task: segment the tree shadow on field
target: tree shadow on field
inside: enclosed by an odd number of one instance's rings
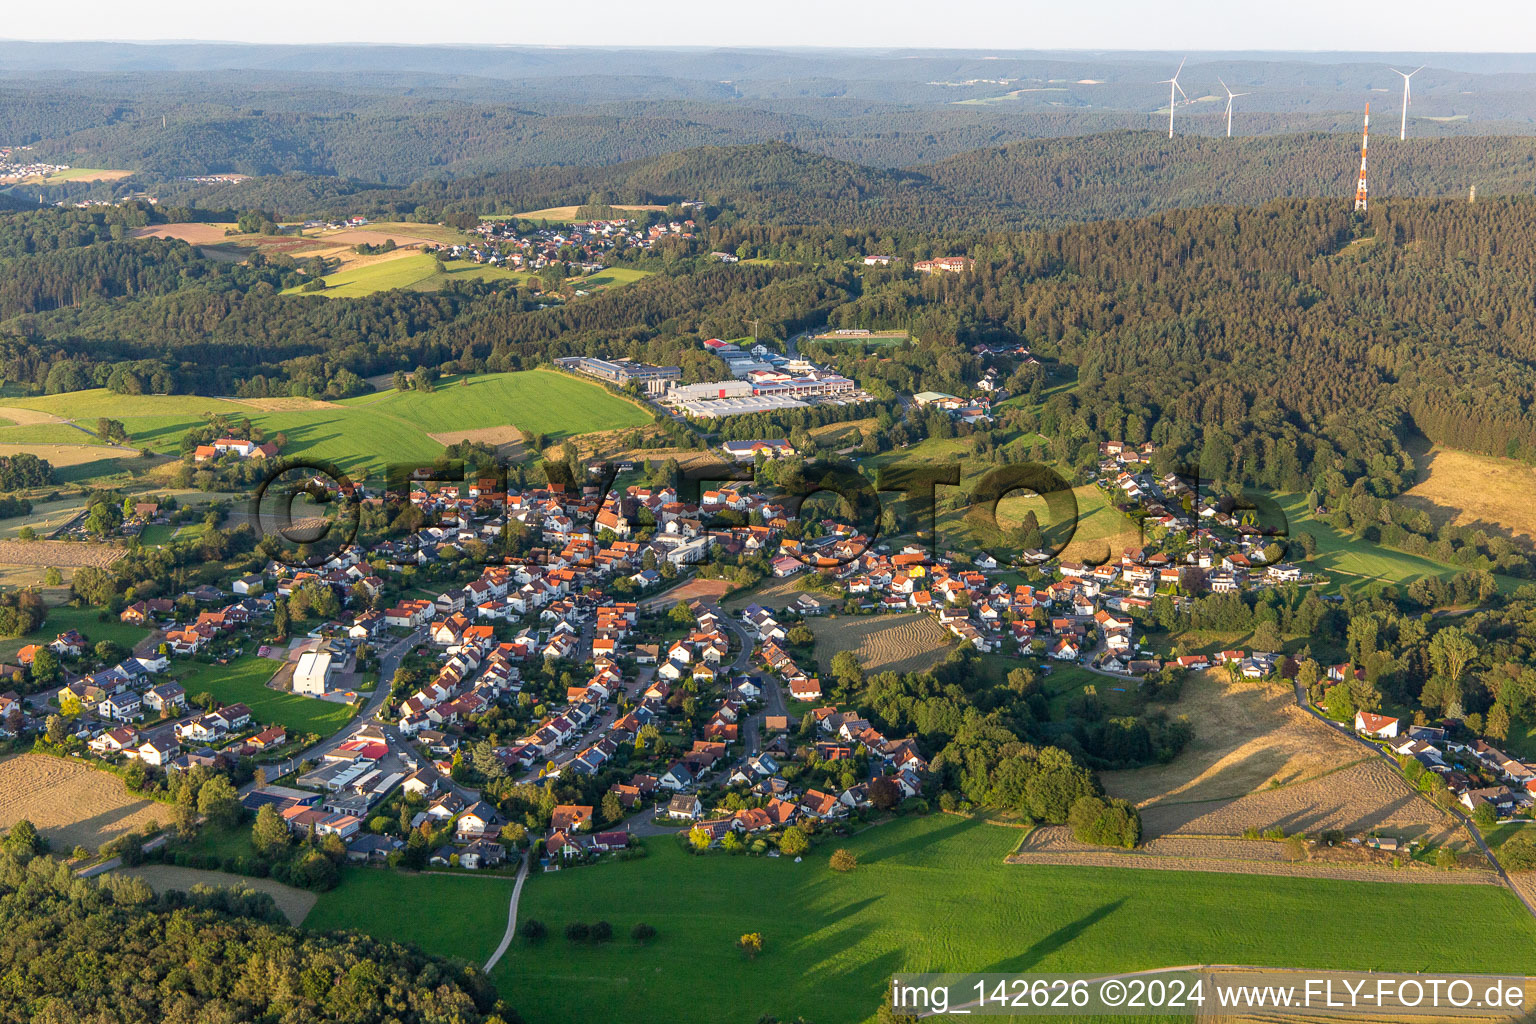
[[[1073,921],[1040,938],[1026,950],[1016,956],[998,962],[986,968],[984,973],[1020,973],[1028,970],[1075,941],[1087,930],[1115,913],[1125,902],[1123,898],[1102,905]]]
[[[860,862],[865,865],[892,859],[897,859],[923,848],[949,839],[974,823],[968,818],[955,818],[952,822],[934,831],[924,833],[893,843],[879,847],[877,851],[868,855],[860,854]]]

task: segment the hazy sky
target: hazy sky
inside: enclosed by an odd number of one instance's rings
[[[1090,0],[1083,2],[1023,0],[766,0],[750,3],[715,0],[582,0],[560,3],[457,0],[443,5],[401,0],[265,0],[255,5],[199,0],[145,0],[125,7],[120,0],[76,0],[64,5],[15,3],[0,26],[0,37],[15,39],[217,40],[280,43],[363,42],[402,43],[817,46],[888,46],[1023,49],[1222,49],[1528,51],[1536,44],[1536,4],[1529,0],[1478,0],[1460,5],[1422,0],[1274,0],[1265,4],[1234,0]]]

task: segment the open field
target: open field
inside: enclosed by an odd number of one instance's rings
[[[415,426],[424,433],[465,430],[512,425],[524,430],[546,434],[555,442],[576,434],[646,425],[652,418],[643,408],[600,387],[559,371],[541,369],[514,373],[490,374],[442,382],[432,393],[388,391],[336,402],[340,408],[384,416]]]
[[[932,616],[925,612],[827,617],[809,620],[809,624],[816,637],[813,656],[824,672],[836,653],[843,650],[853,650],[866,674],[885,671],[906,672],[919,671],[933,666],[947,654],[953,638]]]
[[[826,867],[830,846],[819,846],[798,865],[788,858],[690,857],[666,837],[648,840],[649,857],[532,877],[525,886],[518,917],[540,919],[551,934],[541,945],[518,939],[492,975],[502,994],[527,1018],[555,1024],[588,1020],[591,1006],[624,1007],[627,1024],[737,1022],[764,1014],[838,1024],[872,1019],[891,974],[901,970],[1030,972],[1135,970],[1176,964],[1217,962],[1348,969],[1527,970],[1526,944],[1536,938],[1536,924],[1507,891],[1486,885],[1408,886],[1337,880],[1004,864],[1022,832],[948,816],[900,819],[836,843],[857,854],[859,869],[842,875]],[[604,946],[573,946],[558,937],[567,922],[610,920],[617,938]],[[1357,907],[1386,922],[1404,915],[1438,922],[1434,929],[1361,928]],[[743,931],[762,931],[766,951],[754,962],[745,960],[732,945]],[[641,952],[626,937],[635,923],[644,921],[658,929],[658,938]]]
[[[66,855],[78,844],[94,851],[103,844],[131,831],[146,829],[150,822],[170,823],[172,808],[131,795],[119,777],[67,759],[38,754],[24,754],[0,760],[0,827],[8,828],[22,818],[30,820],[53,844],[54,851]]]
[[[211,692],[221,704],[240,702],[250,707],[256,720],[264,724],[281,724],[291,733],[313,733],[329,737],[351,720],[356,710],[348,705],[271,689],[266,685],[278,667],[270,660],[251,655],[222,666],[208,663],[174,663],[169,674],[182,684],[190,698],[204,692]]]
[[[1276,498],[1286,517],[1290,536],[1295,537],[1304,532],[1312,534],[1317,542],[1315,556],[1305,565],[1307,569],[1404,585],[1423,577],[1452,575],[1464,571],[1464,567],[1441,563],[1428,558],[1389,549],[1366,540],[1344,535],[1326,522],[1313,517],[1306,504],[1304,495],[1283,495]],[[1501,590],[1510,591],[1521,585],[1522,581],[1495,574]]]
[[[0,540],[0,564],[35,566],[79,567],[84,566],[107,568],[124,555],[124,549],[101,543],[46,540],[23,541],[13,540]]]
[[[410,222],[387,222],[373,221],[363,230],[396,239],[397,244],[403,244],[406,239],[426,241],[444,245],[465,244],[473,241],[479,236],[473,236],[457,228],[446,225]],[[333,234],[321,234],[321,238],[329,239],[337,236]],[[352,231],[360,229],[346,229]]]
[[[768,577],[754,586],[740,591],[721,602],[721,608],[735,614],[754,602],[766,607],[778,609],[807,590],[803,583],[806,578],[804,573],[782,578]]]
[[[975,497],[983,477],[997,467],[972,457],[973,443],[969,438],[930,438],[918,443],[864,459],[860,470],[873,481],[884,466],[959,464],[961,472],[958,488],[944,488],[939,492],[936,525],[939,546],[969,553],[991,551],[1003,558],[1019,553],[1004,533],[1017,527],[1027,513],[1033,511],[1048,543],[1066,546],[1060,557],[1070,560],[1103,560],[1141,542],[1138,526],[1115,509],[1104,491],[1091,484],[1071,488],[1078,509],[1075,522],[1065,516],[1053,516],[1045,499],[1022,490],[1007,493],[997,502],[995,511]],[[1014,450],[1045,441],[1037,434],[1015,439]],[[894,544],[910,538],[883,538]],[[918,510],[909,506],[906,513],[915,516]],[[957,502],[959,507],[946,507],[946,502]]]
[[[69,426],[61,425],[56,427],[25,427],[0,429],[0,456],[27,453],[46,460],[54,467],[56,479],[61,483],[73,483],[81,480],[133,474],[161,464],[157,459],[143,459],[137,450],[120,446],[88,443],[37,443],[12,441],[7,431],[13,429],[21,431],[44,430],[67,431],[76,438],[86,441],[88,436]]]
[[[133,233],[134,237],[143,238],[168,238],[181,240],[195,246],[221,245],[234,236],[226,235],[228,231],[236,226],[232,223],[182,223],[146,226],[136,229]]]
[[[186,892],[199,885],[229,888],[248,888],[271,895],[291,924],[301,924],[315,904],[317,897],[313,892],[282,884],[267,878],[258,878],[217,871],[190,868],[161,864],[146,864],[138,867],[117,869],[112,873],[141,878],[158,894],[172,889]]]
[[[650,424],[650,416],[641,406],[593,384],[555,370],[514,372],[445,380],[431,393],[385,391],[332,403],[306,399],[228,399],[189,395],[117,395],[104,389],[22,399],[9,399],[0,416],[75,417],[89,426],[101,415],[122,420],[135,444],[165,453],[179,453],[180,439],[187,431],[202,426],[209,414],[223,414],[238,422],[247,417],[270,437],[282,431],[289,439],[282,455],[328,461],[357,476],[381,475],[388,463],[412,461],[431,462],[444,448],[432,435],[513,427],[543,433],[556,443],[574,435]],[[82,479],[149,465],[125,450],[98,445],[99,451],[120,457],[64,467],[58,475]],[[74,432],[74,427],[57,421],[49,429]]]
[[[387,257],[349,267],[325,277],[326,289],[317,292],[303,293],[299,287],[288,289],[285,294],[315,294],[330,298],[355,298],[395,289],[430,291],[439,289],[453,281],[468,281],[525,280],[528,274],[462,260],[448,261],[446,273],[439,271],[435,257],[426,253],[397,251]]]
[[[1367,751],[1295,707],[1291,687],[1228,682],[1223,671],[1211,670],[1191,676],[1185,683],[1181,700],[1168,709],[1171,714],[1188,718],[1195,733],[1187,747],[1169,764],[1101,774],[1107,792],[1134,802],[1141,811],[1145,836],[1240,837],[1247,828],[1280,828],[1289,833],[1339,829],[1350,835],[1371,832],[1435,842],[1459,840],[1451,820],[1416,794],[1394,771]]]
[[[343,869],[341,885],[321,895],[303,924],[314,931],[356,930],[381,939],[415,943],[425,950],[482,964],[490,957],[504,933],[513,885],[512,875],[484,876],[427,873],[417,874],[391,870],[351,867]]]
[[[1078,508],[1077,524],[1059,557],[1069,561],[1100,561],[1117,559],[1125,549],[1141,546],[1141,535],[1137,525],[1113,507],[1104,491],[1093,484],[1072,488]],[[998,526],[1004,530],[1016,529],[1027,513],[1033,511],[1048,541],[1058,545],[1066,536],[1071,524],[1054,522],[1045,499],[1021,492],[1001,498],[995,514]]]
[[[651,272],[637,269],[622,267],[609,267],[583,278],[572,279],[570,283],[576,288],[584,290],[600,289],[634,283],[650,276]]]
[[[1306,860],[1289,861],[1282,842],[1233,838],[1157,837],[1131,851],[1078,844],[1065,826],[1045,826],[1033,830],[1009,860],[1010,864],[1031,865],[1047,864],[1174,871],[1338,879],[1371,882],[1464,886],[1503,886],[1502,880],[1480,859],[1480,866],[1444,871],[1427,862],[1400,854],[1394,867],[1393,855],[1346,843],[1336,847],[1310,847]]]
[[[1519,538],[1528,543],[1536,540],[1536,506],[1530,499],[1536,491],[1536,467],[1513,461],[1436,446],[1415,454],[1419,468],[1418,482],[1397,499],[1403,503],[1424,509],[1438,527],[1446,523],[1483,529],[1489,533]]]
[[[515,214],[514,218],[529,220],[543,220],[571,222],[576,220],[579,207],[574,205],[547,208]],[[615,205],[610,209],[638,212],[666,210],[665,206],[651,205]]]
[[[87,182],[118,181],[134,174],[133,170],[118,169],[106,169],[71,167],[69,169],[44,175],[35,175],[19,180],[23,184],[53,184],[63,182]]]
[[[57,449],[106,447],[106,443],[88,429],[68,422],[56,421],[46,423],[22,424],[0,427],[0,443],[11,447],[26,446],[24,450],[45,457],[37,448],[42,447]],[[99,458],[104,456],[98,451],[93,457]],[[71,461],[82,461],[79,457]]]
[[[641,609],[646,611],[667,609],[678,603],[694,600],[715,601],[730,590],[733,585],[730,581],[721,579],[702,579],[696,578],[684,582],[661,593],[646,598],[640,602]]]

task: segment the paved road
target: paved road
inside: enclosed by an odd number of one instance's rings
[[[397,641],[381,653],[378,679],[373,692],[356,720],[363,723],[371,722],[389,695],[390,683],[404,655],[428,636],[425,627],[418,629],[408,636]],[[277,778],[290,773],[305,759],[317,759],[335,749],[352,736],[356,729],[342,729],[334,735],[298,752],[279,764],[267,766],[268,778]],[[256,787],[254,782],[241,789],[242,795]]]
[[[529,871],[532,854],[531,850],[524,853],[509,904],[507,925],[502,939],[497,948],[483,967],[488,975],[507,951],[515,935],[518,906],[522,889]]]

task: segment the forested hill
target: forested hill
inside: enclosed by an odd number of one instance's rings
[[[1167,137],[1152,132],[1126,132],[1067,139],[1035,140],[969,152],[935,164],[911,168],[911,174],[943,191],[959,212],[977,209],[1027,227],[1066,221],[1129,217],[1162,210],[1218,204],[1256,205],[1279,197],[1352,197],[1358,168],[1359,135],[1322,133],[1240,138]],[[1481,196],[1529,194],[1536,188],[1536,139],[1486,136],[1440,139],[1373,139],[1369,177],[1373,197],[1463,195],[1475,184]]]
[[[166,1021],[267,1021],[273,1024],[392,1021],[402,1024],[497,1024],[517,1016],[494,1014],[495,993],[481,975],[415,950],[352,933],[337,935],[307,933],[284,925],[270,897],[253,893],[243,897],[222,890],[190,896],[175,893],[157,897],[141,879],[108,875],[99,881],[76,879],[65,863],[40,857],[25,863],[5,852],[0,863],[0,1022],[57,1021],[111,1021],[115,1024],[159,1024]]]
[[[934,164],[893,171],[868,168],[774,143],[742,147],[708,147],[609,167],[529,169],[444,183],[420,183],[402,193],[416,201],[488,212],[510,206],[528,209],[599,199],[617,203],[660,203],[697,198],[756,223],[834,225],[935,231],[1048,227],[1086,220],[1131,217],[1171,209],[1218,204],[1254,205],[1277,197],[1351,197],[1358,163],[1358,136],[1320,133],[1240,139],[1168,138],[1149,132],[1122,132],[1071,139],[1038,140],[971,152]],[[1536,137],[1464,137],[1449,139],[1380,142],[1373,150],[1372,185],[1376,197],[1464,195],[1474,183],[1482,196],[1531,193],[1536,184]]]

